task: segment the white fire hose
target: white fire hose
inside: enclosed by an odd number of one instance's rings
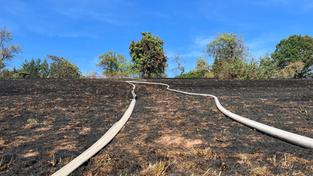
[[[240,116],[229,111],[223,107],[216,96],[209,94],[204,94],[187,92],[174,89],[171,89],[168,84],[152,82],[134,81],[125,81],[133,86],[132,92],[133,98],[128,108],[125,112],[121,119],[112,126],[100,139],[85,151],[78,156],[59,170],[51,176],[67,176],[97,153],[104,147],[113,139],[126,123],[130,117],[132,113],[135,106],[136,101],[135,86],[134,84],[140,84],[161,85],[166,86],[167,90],[184,94],[198,96],[210,97],[214,98],[215,103],[217,107],[222,113],[236,121],[237,121],[245,125],[258,130],[269,135],[279,138],[290,143],[304,147],[313,149],[313,139],[308,137],[289,132],[257,122],[244,117]]]
[[[136,100],[136,95],[134,91],[135,89],[135,85],[131,83],[130,83],[133,87],[132,93],[133,97],[133,98],[128,108],[123,115],[121,119],[112,126],[99,140],[78,156],[70,162],[53,174],[52,176],[66,176],[73,172],[76,169],[81,165],[88,160],[97,153],[111,141],[123,127],[130,117],[132,113],[135,106]]]
[[[249,127],[253,128],[271,136],[273,136],[281,139],[290,143],[304,147],[313,149],[313,140],[312,138],[300,135],[286,131],[267,125],[249,119],[245,117],[243,117],[229,111],[223,107],[216,96],[209,94],[194,93],[182,91],[174,89],[171,89],[169,85],[168,84],[152,82],[134,81],[129,81],[130,83],[147,84],[158,85],[162,85],[167,87],[167,90],[184,94],[197,96],[201,96],[210,97],[214,98],[215,103],[217,107],[222,113],[236,121],[241,123]]]

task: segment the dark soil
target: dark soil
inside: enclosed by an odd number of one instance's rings
[[[56,171],[82,152],[102,136],[116,121],[118,121],[128,106],[132,97],[130,93],[131,86],[126,83],[118,81],[88,80],[13,80],[9,81],[0,81],[0,170],[0,175],[49,175]]]
[[[249,128],[226,117],[217,110],[211,98],[191,96],[166,91],[164,86],[138,84],[136,90],[138,97],[134,112],[126,125],[111,143],[88,162],[72,174],[75,175],[252,175],[313,175],[313,150],[302,148],[268,136]],[[102,80],[52,81],[20,81],[0,82],[0,123],[1,127],[0,136],[0,153],[5,162],[0,165],[0,174],[7,175],[47,175],[58,169],[91,145],[95,141],[116,121],[120,118],[130,102],[130,86],[122,82]],[[168,83],[174,88],[194,92],[210,93],[218,96],[225,107],[235,113],[280,128],[308,136],[313,138],[313,81],[301,80],[244,81],[186,80],[164,79],[151,81]],[[31,123],[33,118],[37,119],[38,123]],[[107,85],[114,85],[113,89]],[[80,133],[87,130],[85,134]]]

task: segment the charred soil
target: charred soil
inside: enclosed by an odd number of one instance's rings
[[[236,122],[220,113],[215,106],[213,99],[204,97],[191,96],[167,91],[164,86],[148,85],[137,84],[136,91],[138,97],[134,112],[126,125],[110,144],[72,174],[75,175],[230,175],[313,175],[313,150],[301,148],[263,134]],[[6,175],[19,174],[47,175],[61,167],[87,148],[94,142],[115,122],[120,118],[131,100],[130,86],[120,81],[96,80],[59,81],[53,80],[21,80],[0,82],[0,94],[1,98],[0,107],[0,154],[4,161],[0,167],[0,174]],[[218,96],[223,106],[235,113],[285,130],[313,137],[313,81],[299,80],[245,81],[233,81],[164,79],[151,81],[167,83],[173,88],[193,92],[210,93]]]
[[[0,175],[47,175],[51,174],[74,158],[86,149],[102,136],[122,115],[127,108],[132,97],[130,92],[131,86],[126,83],[118,81],[88,80],[9,80],[0,82]]]

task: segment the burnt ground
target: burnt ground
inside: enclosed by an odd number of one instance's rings
[[[50,175],[82,152],[102,136],[122,115],[127,108],[132,97],[129,90],[131,87],[126,83],[118,81],[86,80],[9,80],[5,81],[0,81],[0,175]]]
[[[313,175],[313,150],[302,148],[268,136],[249,128],[226,117],[217,110],[211,98],[191,96],[167,91],[161,86],[138,84],[136,90],[138,98],[134,112],[124,128],[109,145],[71,175]],[[0,154],[7,160],[0,166],[0,174],[7,175],[13,174],[46,175],[58,169],[89,146],[96,140],[116,121],[120,118],[130,102],[130,86],[122,82],[102,80],[78,80],[71,82],[69,87],[65,81],[45,81],[36,81],[32,84],[25,81],[8,83],[0,82],[0,123],[1,127]],[[313,81],[299,80],[246,81],[186,80],[151,80],[152,81],[168,83],[174,88],[194,92],[210,93],[218,96],[225,107],[233,112],[264,123],[290,131],[313,137]],[[58,102],[58,107],[64,103],[63,110],[57,108],[54,112],[55,105],[50,102],[57,101],[58,97],[63,97]],[[29,128],[30,117],[37,119],[38,123],[31,123]],[[88,125],[88,134],[79,134]],[[16,85],[29,85],[26,91]],[[107,85],[115,85],[115,89],[109,89]],[[26,137],[36,136],[31,140]],[[35,105],[42,106],[36,109]]]

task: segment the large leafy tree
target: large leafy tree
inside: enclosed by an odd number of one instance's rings
[[[220,35],[211,42],[208,45],[207,51],[210,56],[214,58],[213,71],[215,75],[220,75],[222,72],[224,75],[225,68],[229,68],[227,67],[234,64],[234,63],[238,63],[238,67],[243,61],[246,55],[246,48],[243,41],[235,34],[234,34],[225,33]],[[233,73],[229,71],[227,71],[228,77],[227,75],[224,77],[236,78],[237,73]],[[225,65],[226,67],[222,66]]]
[[[236,34],[229,33],[225,33],[220,35],[211,42],[208,45],[207,51],[209,55],[213,57],[215,61],[224,60],[243,59],[245,57],[246,53],[246,49],[244,43],[242,39],[238,38]]]
[[[142,34],[142,38],[141,40],[136,42],[132,41],[129,48],[133,63],[134,63],[133,67],[140,72],[142,77],[149,77],[147,78],[155,77],[159,77],[163,75],[165,71],[165,67],[167,66],[167,59],[164,53],[163,46],[164,42],[158,37],[153,36],[151,33],[147,32],[143,32]]]
[[[50,66],[50,72],[49,77],[52,78],[59,78],[64,79],[62,78],[71,79],[75,79],[80,78],[81,74],[78,67],[66,59],[62,57],[54,56],[50,55],[49,58],[53,61]]]
[[[17,45],[13,45],[9,43],[14,39],[11,33],[11,32],[4,28],[5,29],[0,29],[0,70],[4,68],[5,66],[5,62],[11,60],[15,55],[16,54],[20,51],[20,49]]]
[[[120,74],[127,74],[127,65],[125,57],[112,51],[108,51],[108,52],[103,54],[100,56],[99,57],[99,61],[97,65],[103,68],[103,74],[107,76],[112,76]]]
[[[310,65],[313,64],[313,38],[309,36],[305,35],[306,36],[297,35],[293,35],[285,39],[281,40],[277,45],[275,50],[272,55],[272,58],[276,61],[278,66],[282,68],[286,67],[289,63],[299,61],[301,61],[305,63]]]

